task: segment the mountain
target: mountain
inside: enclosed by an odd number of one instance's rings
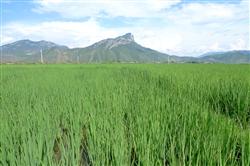
[[[174,61],[177,59],[173,56],[170,56],[166,54],[144,47],[135,42],[133,35],[130,33],[125,34],[116,38],[111,38],[100,41],[89,46],[84,48],[77,48],[69,49],[68,47],[55,44],[55,43],[44,41],[40,41],[36,42],[28,40],[22,40],[9,44],[2,46],[1,47],[3,54],[3,62],[10,62],[39,63],[41,58],[40,50],[42,49],[43,53],[43,59],[45,63],[91,63],[114,62],[137,62],[141,63],[148,62],[159,62]]]
[[[130,33],[125,34],[125,35],[114,38],[110,38],[102,40],[84,48],[73,48],[71,49],[66,46],[56,44],[51,42],[45,41],[39,41],[23,40],[17,41],[13,43],[0,46],[0,48],[2,51],[2,63],[40,63],[41,59],[41,50],[44,63],[105,63],[114,62],[137,63],[164,63],[168,62],[181,63],[250,63],[250,51],[239,51],[217,52],[211,52],[204,54],[197,58],[193,57],[182,57],[165,54],[142,46],[134,41],[134,36]]]
[[[85,48],[75,49],[73,49],[73,52],[79,56],[79,61],[82,62],[137,62],[141,62],[139,63],[148,62],[160,62],[167,61],[169,55],[147,48],[144,47],[135,42],[133,35],[131,33],[127,33],[126,35],[120,36],[116,38],[111,38],[100,41],[92,45]],[[170,57],[171,60],[173,60],[173,57]]]
[[[236,64],[243,63],[250,63],[250,51],[248,50],[234,50],[236,51],[219,52],[212,53],[208,53],[200,57],[199,60],[203,62],[218,63],[227,63],[231,64],[238,63]]]
[[[59,50],[62,52],[69,49],[67,48],[69,47],[58,45],[54,43],[46,41],[37,41],[25,40],[21,40],[10,44],[8,44],[1,46],[2,54],[2,58],[3,62],[17,62],[32,63],[40,61],[40,52],[42,49],[44,56],[48,55],[45,53],[48,52],[50,50]],[[54,56],[58,56],[58,54],[56,55],[50,55],[50,58],[53,58]]]

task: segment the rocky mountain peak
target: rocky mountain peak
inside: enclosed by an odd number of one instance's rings
[[[123,45],[125,45],[136,42],[134,40],[134,39],[133,35],[130,33],[126,33],[126,34],[115,38],[111,38],[103,40],[94,44],[91,46],[89,47],[94,47],[94,48],[98,47],[102,47],[106,49],[110,49]]]
[[[134,37],[132,33],[126,33],[125,35],[117,37],[117,39],[121,39],[126,40],[132,42],[134,42]]]

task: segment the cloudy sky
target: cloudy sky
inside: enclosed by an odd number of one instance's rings
[[[41,40],[46,40],[72,47],[84,47],[103,39],[115,37],[130,32],[134,35],[136,42],[142,45],[162,52],[184,56],[197,56],[203,53],[213,51],[218,51],[250,49],[249,18],[249,6],[250,0],[24,0],[1,0],[1,35],[1,45],[22,39]]]

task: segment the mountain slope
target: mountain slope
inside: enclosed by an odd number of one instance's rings
[[[184,57],[172,56],[144,47],[139,44],[135,42],[133,35],[130,33],[125,34],[125,35],[114,38],[105,39],[84,48],[75,48],[71,49],[66,46],[58,45],[54,43],[46,41],[39,41],[21,40],[13,43],[0,46],[1,51],[2,49],[1,63],[40,63],[41,57],[40,49],[42,51],[43,59],[44,63],[103,63],[114,62],[137,63],[164,63],[168,62],[183,63],[250,63],[250,51],[241,51],[215,52],[211,52],[204,54],[197,58],[193,57]]]
[[[46,41],[37,41],[25,40],[21,40],[10,44],[8,44],[1,46],[2,54],[2,58],[3,62],[25,62],[23,63],[39,62],[40,60],[40,52],[42,49],[44,57],[45,56],[49,55],[47,54],[48,50],[51,50],[56,49],[62,51],[68,50],[68,47],[64,46],[58,45],[54,43]],[[53,56],[54,55],[50,55],[51,59]]]
[[[211,53],[200,57],[200,61],[206,62],[219,63],[250,63],[250,51],[246,50],[238,50],[236,51],[221,52],[215,53]]]
[[[136,43],[132,34],[130,33],[126,33],[128,34],[111,39],[106,39],[98,42],[86,48],[74,49],[74,51],[79,57],[79,61],[82,62],[154,62],[165,61],[167,60],[169,55],[161,53],[157,51],[147,48],[144,47]]]
[[[146,62],[165,62],[169,60],[176,61],[176,57],[165,54],[142,46],[135,42],[133,35],[130,33],[128,33],[124,35],[116,38],[111,38],[100,41],[94,44],[84,48],[78,48],[70,49],[65,46],[61,46],[51,42],[42,41],[36,42],[28,40],[22,40],[9,44],[5,45],[1,47],[3,54],[3,62],[13,62],[36,63],[40,62],[41,56],[40,50],[43,49],[43,58],[45,63],[91,63],[114,62],[137,62],[141,63]]]

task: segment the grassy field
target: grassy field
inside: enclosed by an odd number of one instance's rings
[[[98,65],[1,65],[0,112],[0,165],[36,166],[61,165],[116,165],[120,166],[133,165],[153,166],[154,165],[250,165],[250,65],[174,64],[141,65],[115,64],[111,65],[101,64]]]

